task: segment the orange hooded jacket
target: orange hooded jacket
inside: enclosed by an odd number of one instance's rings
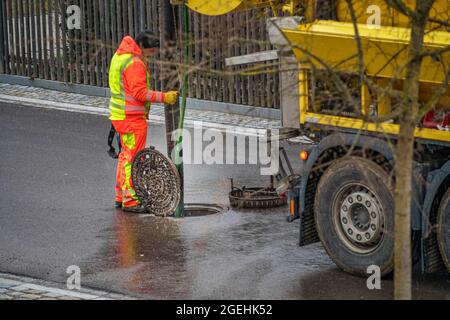
[[[134,40],[129,36],[125,36],[111,62],[110,75],[111,101],[110,107],[111,113],[110,120],[123,120],[131,118],[145,118],[149,110],[149,102],[158,103],[164,102],[164,93],[156,91],[150,90],[150,74],[148,70],[148,66],[143,57],[142,51]],[[120,58],[124,55],[130,56],[132,60],[128,61]]]

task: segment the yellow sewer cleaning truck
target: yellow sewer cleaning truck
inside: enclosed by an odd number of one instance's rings
[[[393,150],[399,130],[398,120],[395,116],[396,98],[382,89],[389,88],[401,90],[411,31],[410,19],[386,4],[384,0],[352,1],[354,12],[353,19],[346,0],[297,0],[291,1],[237,0],[220,1],[212,0],[173,1],[185,3],[190,9],[205,15],[216,16],[254,8],[271,8],[276,16],[266,21],[270,41],[278,50],[281,67],[280,82],[282,121],[284,127],[299,129],[302,135],[310,137],[313,142],[302,154],[304,165],[299,179],[293,180],[288,189],[291,220],[300,218],[300,246],[320,241],[334,262],[345,271],[364,276],[369,265],[378,265],[383,275],[393,270],[394,230],[394,198],[392,185],[394,162]],[[412,236],[415,262],[421,262],[422,272],[432,272],[446,267],[450,273],[450,93],[447,87],[434,105],[418,122],[415,134],[416,149],[413,166]],[[450,34],[448,29],[450,6],[449,0],[436,0],[430,14],[433,19],[446,21],[447,26],[431,21],[424,39],[425,50],[433,53],[424,58],[420,75],[420,103],[428,103],[436,91],[448,84],[448,70],[450,66]],[[364,74],[379,90],[374,90],[365,82],[359,81],[362,60]],[[357,46],[354,22],[356,21],[360,42]],[[405,0],[406,7],[413,8],[415,1]],[[357,108],[349,105],[350,101],[357,101]],[[284,71],[282,66],[291,66]]]

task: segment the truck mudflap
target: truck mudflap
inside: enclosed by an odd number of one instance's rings
[[[303,168],[302,173],[290,186],[287,192],[289,206],[290,208],[290,214],[287,218],[288,223],[298,219],[300,220],[300,229],[299,246],[305,246],[320,241],[315,227],[314,210],[314,191],[316,188],[319,180],[319,176],[315,177],[314,174],[309,175],[309,170],[305,169],[308,163],[304,163],[305,167]],[[302,148],[307,151],[312,158],[316,158],[318,150],[316,145],[307,145]]]
[[[307,191],[304,198],[305,203],[304,206],[305,209],[301,211],[300,218],[300,229],[299,246],[305,246],[320,241],[316,228],[314,213],[314,191],[316,188],[319,181],[319,177],[315,177],[317,178],[310,179],[307,187]]]
[[[431,273],[447,269],[450,273],[450,188],[445,194],[440,204],[436,217],[431,216],[430,222],[434,225],[433,229],[425,239],[422,244],[423,256],[423,271],[426,273]]]
[[[443,198],[440,204],[437,221],[437,238],[439,247],[443,262],[449,272],[450,272],[450,189],[448,189]]]
[[[430,173],[427,178],[428,188],[423,207],[422,224],[422,236],[421,247],[422,263],[421,268],[423,273],[431,273],[443,270],[446,263],[448,268],[449,261],[442,261],[447,259],[442,254],[442,250],[443,243],[439,243],[439,240],[436,228],[439,217],[448,223],[448,219],[438,215],[433,215],[432,211],[440,205],[435,202],[435,197],[439,189],[450,174],[450,160],[446,164],[439,169]],[[450,242],[445,249],[446,249],[450,256]],[[442,208],[446,200],[442,198],[441,210],[447,210]],[[444,237],[441,234],[441,242]],[[447,226],[447,233],[448,231],[448,224]],[[445,213],[449,215],[450,213]]]
[[[288,198],[288,202],[290,207],[290,214],[287,218],[287,222],[292,222],[295,220],[300,219],[300,240],[299,245],[303,246],[314,243],[319,241],[315,226],[314,215],[312,214],[305,214],[305,211],[301,209],[300,200],[300,191],[301,187],[299,182],[299,184],[289,189],[287,194]],[[306,201],[313,201],[310,199]]]
[[[314,174],[309,175],[309,170],[304,168],[308,165],[306,161],[301,174],[291,180],[287,193],[290,214],[287,218],[288,223],[300,219],[300,235],[299,246],[305,246],[320,241],[315,227],[314,210],[314,191],[317,186],[320,177],[314,177]],[[310,156],[315,159],[317,156],[317,145],[308,145],[301,146],[303,151],[307,151]]]
[[[439,251],[439,244],[435,234],[425,239],[422,243],[422,253],[423,257],[422,262],[422,271],[425,273],[432,273],[444,270],[445,266],[443,260]]]

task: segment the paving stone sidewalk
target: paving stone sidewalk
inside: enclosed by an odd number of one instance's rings
[[[110,292],[108,292],[84,288],[78,291],[74,290],[74,291],[65,289],[59,284],[49,282],[41,280],[0,273],[0,300],[134,300],[135,298]]]
[[[73,111],[81,110],[81,107],[92,108],[91,112],[96,113],[102,113],[106,114],[108,111],[107,107],[109,103],[109,99],[104,97],[97,97],[51,90],[34,87],[15,85],[0,83],[0,101],[10,102],[14,102],[26,105],[33,105],[42,104],[42,107],[52,107],[70,110],[72,107]],[[197,121],[225,126],[239,127],[253,129],[279,129],[282,121],[263,118],[212,111],[190,109],[189,104],[186,111],[185,120],[187,123]],[[150,121],[161,122],[164,117],[164,106],[153,103],[150,115]]]

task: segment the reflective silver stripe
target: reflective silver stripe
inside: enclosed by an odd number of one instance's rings
[[[135,102],[144,102],[142,101],[138,100],[132,96],[130,95],[120,95],[111,93],[111,97],[114,98],[122,100],[125,100]]]
[[[163,101],[164,103],[163,98],[163,93],[161,92],[157,92],[157,101],[162,103]]]
[[[146,111],[145,106],[126,106],[125,109],[126,111],[131,112],[144,112]]]
[[[111,108],[115,108],[123,111],[134,112],[146,112],[146,107],[144,106],[138,106],[126,105],[124,106],[116,103],[112,101],[110,101],[110,106]]]
[[[149,90],[147,95],[146,100],[150,102],[157,102],[162,103],[163,101],[163,94],[164,93],[160,92]],[[155,100],[156,101],[152,101],[154,96]]]

